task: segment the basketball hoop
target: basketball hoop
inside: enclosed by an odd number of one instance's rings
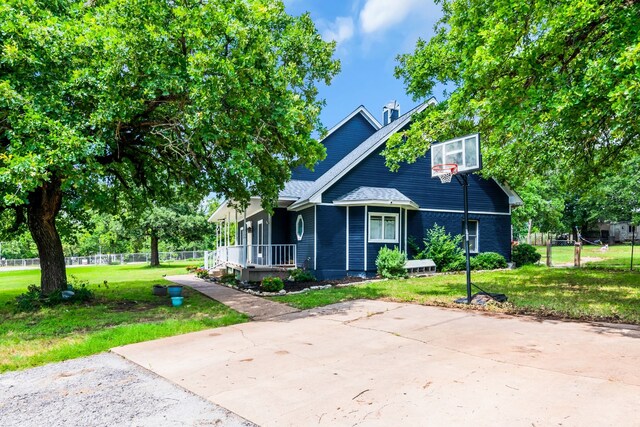
[[[433,175],[437,176],[440,179],[441,183],[450,183],[452,179],[452,176],[458,172],[458,164],[439,164],[432,167]]]

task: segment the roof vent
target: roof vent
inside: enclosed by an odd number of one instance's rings
[[[385,126],[392,122],[398,118],[400,114],[400,106],[398,102],[394,100],[390,102],[383,107],[383,123]]]

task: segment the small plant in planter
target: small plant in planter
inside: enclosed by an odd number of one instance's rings
[[[267,292],[278,292],[284,288],[284,284],[281,278],[277,277],[267,277],[262,280],[260,287],[262,291]]]

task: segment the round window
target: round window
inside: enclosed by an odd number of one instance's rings
[[[304,220],[301,214],[297,217],[296,224],[296,235],[298,240],[302,240],[304,233]]]

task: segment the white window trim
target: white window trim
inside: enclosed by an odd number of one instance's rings
[[[296,226],[296,236],[298,241],[301,241],[304,236],[304,231],[305,227],[304,223],[304,219],[302,215],[298,215],[296,221],[295,228]],[[299,230],[298,224],[301,220],[302,224],[302,233],[300,234],[298,234],[298,228]]]
[[[369,212],[368,215],[367,227],[368,233],[368,243],[399,243],[399,214],[397,213],[373,212]],[[385,217],[393,217],[395,222],[395,239],[372,239],[371,236],[370,226],[371,226],[371,216],[382,216],[382,236],[386,235],[384,231],[385,224]]]
[[[471,226],[471,223],[476,223],[476,227],[475,244],[475,250],[470,250],[469,252],[473,254],[478,254],[479,252],[479,220],[471,220],[470,218],[469,222],[469,226]],[[471,243],[471,236],[469,240]],[[463,221],[463,226],[464,224],[464,219]]]

